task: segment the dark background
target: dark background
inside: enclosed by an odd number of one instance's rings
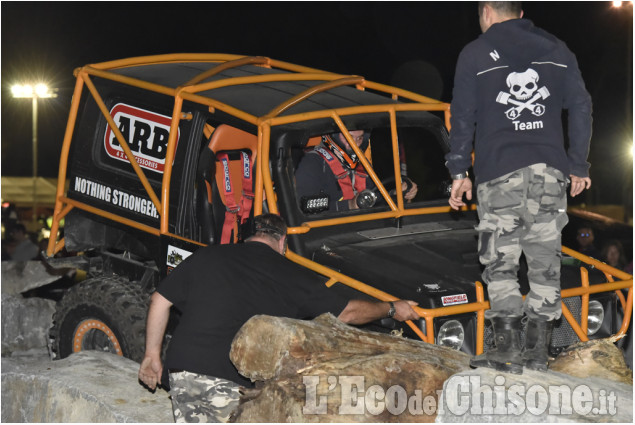
[[[41,80],[58,89],[58,98],[40,100],[38,112],[38,175],[56,178],[60,150],[74,82],[73,69],[87,64],[135,56],[183,52],[227,53],[264,56],[339,73],[362,75],[372,81],[391,84],[450,102],[456,59],[462,47],[480,34],[476,2],[114,2],[1,2],[2,114],[2,176],[31,176],[31,100],[11,98],[10,88],[13,83]],[[633,160],[632,155],[632,4],[628,2],[620,9],[613,8],[610,2],[524,2],[525,17],[565,41],[577,57],[582,74],[594,102],[594,130],[590,157],[593,187],[574,202],[632,205]]]

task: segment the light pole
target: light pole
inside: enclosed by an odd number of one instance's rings
[[[55,92],[56,89],[50,89],[46,84],[40,83],[33,86],[28,84],[22,85],[14,85],[12,88],[12,95],[16,98],[32,98],[32,169],[33,179],[32,183],[33,205],[32,219],[35,226],[37,219],[37,133],[37,114],[38,98],[52,98],[58,96]]]

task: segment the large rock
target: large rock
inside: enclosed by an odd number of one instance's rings
[[[167,392],[159,389],[154,393],[148,391],[138,383],[137,374],[139,365],[131,360],[108,353],[88,351],[71,355],[65,359],[52,361],[47,358],[2,358],[1,422],[174,422],[171,405]]]
[[[14,295],[22,293],[59,280],[67,270],[53,270],[49,268],[41,261],[1,261],[1,270],[2,280],[0,284],[2,293]]]
[[[484,368],[478,368],[452,376],[443,385],[443,400],[436,421],[443,423],[471,422],[486,423],[510,423],[561,422],[594,423],[600,422],[633,423],[633,386],[628,384],[596,378],[580,378],[556,372],[539,372],[525,369],[522,375],[515,375]]]
[[[608,338],[575,343],[558,355],[556,359],[549,364],[550,370],[582,378],[591,377],[597,377],[613,381],[626,383],[632,386],[633,382],[633,371],[626,364],[622,350],[615,346],[615,340]]]
[[[46,350],[48,343],[48,332],[52,323],[52,318],[55,308],[55,301],[38,298],[25,298],[20,295],[13,295],[2,293],[1,300],[2,318],[1,322],[2,336],[2,356],[8,356],[15,352],[34,350]]]

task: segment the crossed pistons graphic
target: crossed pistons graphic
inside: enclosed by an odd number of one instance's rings
[[[509,109],[504,113],[508,119],[517,119],[525,109],[531,110],[532,114],[539,117],[545,113],[545,105],[536,102],[540,99],[545,99],[550,96],[549,90],[544,86],[539,89],[537,83],[539,77],[537,72],[530,68],[526,72],[520,73],[513,72],[508,75],[506,82],[510,90],[509,93],[500,91],[496,99],[497,102],[505,105],[511,104],[516,106]]]

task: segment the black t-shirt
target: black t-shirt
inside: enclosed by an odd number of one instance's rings
[[[234,245],[218,245],[202,248],[183,262],[165,279],[159,284],[157,291],[172,303],[182,314],[169,346],[166,361],[166,367],[214,376],[249,386],[251,382],[239,374],[229,359],[230,344],[238,330],[252,316],[261,314],[302,319],[312,318],[326,312],[339,315],[348,302],[323,285],[325,280],[312,272],[288,260],[265,244],[257,241]]]

